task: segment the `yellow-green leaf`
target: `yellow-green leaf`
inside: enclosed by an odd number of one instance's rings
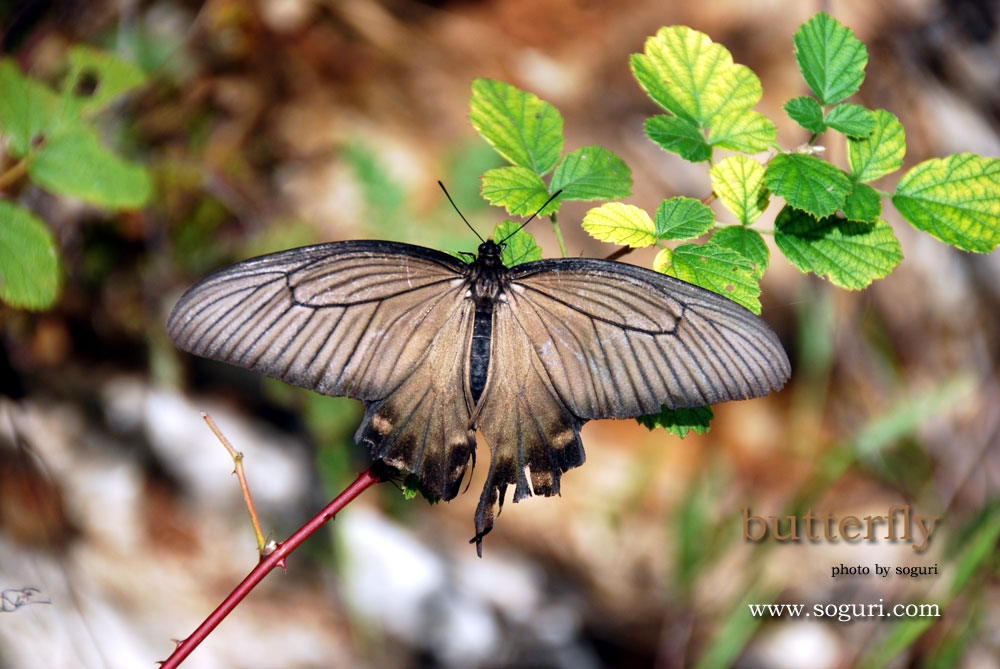
[[[508,166],[489,170],[482,175],[481,195],[493,205],[504,207],[510,215],[517,216],[534,214],[548,200],[549,196],[545,183],[536,173],[529,168],[520,166]],[[558,209],[559,204],[555,200],[546,206],[545,214]]]
[[[748,67],[734,63],[730,52],[704,34],[685,26],[668,26],[660,29],[656,35],[646,40],[643,54],[632,54],[631,61],[633,74],[652,99],[678,118],[689,122],[698,129],[709,129],[708,144],[722,148],[750,152],[764,150],[774,141],[775,129],[772,123],[760,114],[750,111],[760,98],[762,91],[759,79]],[[682,155],[688,160],[698,161],[702,152],[690,131],[678,136],[679,131],[690,130],[682,126],[670,126],[666,134],[683,140],[687,153]],[[658,141],[647,126],[647,134]]]
[[[563,119],[555,107],[534,95],[501,81],[479,78],[473,81],[470,109],[470,121],[483,138],[499,153],[512,164],[530,168],[537,174],[543,175],[554,167],[560,156],[563,145]]]
[[[56,244],[52,234],[44,224],[29,212],[6,201],[0,201],[0,298],[12,307],[39,310],[50,308],[59,294],[60,278],[59,262]]]
[[[856,181],[867,182],[875,180],[900,168],[905,154],[905,132],[903,126],[894,115],[886,110],[874,110],[875,128],[865,139],[856,139],[848,138],[848,160],[851,171]]]
[[[710,242],[702,245],[686,244],[672,249],[666,248],[661,250],[654,260],[654,269],[666,274],[713,291],[738,303],[757,314],[761,311],[759,300],[760,289],[751,261],[732,249]]]
[[[892,201],[905,219],[918,229],[926,231],[942,241],[968,251],[989,252],[1000,242],[1000,159],[966,153],[924,161],[907,172],[899,182]]]
[[[727,115],[749,110],[759,101],[762,91],[759,80],[749,68],[734,63],[731,54],[724,46],[715,43],[705,34],[685,26],[669,26],[660,28],[656,35],[646,40],[643,54],[633,54],[631,61],[634,74],[653,100],[675,115],[693,120],[701,127],[709,127],[717,115]]]
[[[888,275],[902,259],[900,245],[888,223],[880,219],[874,224],[846,221],[831,216],[818,220],[805,212],[786,206],[779,214],[775,222],[777,246],[793,265],[803,272],[813,272],[820,276],[825,276],[834,284],[850,290],[859,290]]]
[[[734,214],[742,225],[748,225],[756,221],[766,208],[769,200],[769,193],[765,184],[765,169],[763,165],[749,156],[736,154],[728,157],[714,165],[710,170],[710,174],[713,191],[718,195],[724,206]]]
[[[751,153],[756,153],[767,150],[776,142],[776,126],[761,113],[754,111],[744,111],[739,113],[717,116],[709,129],[708,136],[708,142],[711,146],[729,150]]]
[[[610,202],[588,211],[581,225],[591,236],[602,241],[638,248],[652,245],[656,240],[654,223],[646,211],[638,207],[618,202]]]

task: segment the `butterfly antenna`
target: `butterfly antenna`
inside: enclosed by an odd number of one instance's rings
[[[562,188],[551,196],[548,199],[537,211],[518,228],[505,237],[499,244],[503,244],[514,235],[521,231],[528,224],[550,203],[558,197],[561,193]]]
[[[483,239],[463,215],[455,203],[446,189],[443,183],[439,180],[437,183],[441,188],[454,209],[469,228],[479,238],[480,242],[486,242]]]

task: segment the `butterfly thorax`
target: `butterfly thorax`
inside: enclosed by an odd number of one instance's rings
[[[508,270],[503,264],[501,258],[502,247],[491,240],[487,240],[479,246],[477,257],[470,266],[470,273],[468,279],[470,287],[470,297],[475,303],[478,310],[485,310],[492,311],[492,307],[507,286],[508,281],[507,276]]]

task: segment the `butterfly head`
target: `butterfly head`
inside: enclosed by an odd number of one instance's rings
[[[480,259],[489,258],[499,259],[506,245],[504,242],[496,243],[490,238],[479,245],[477,257]]]

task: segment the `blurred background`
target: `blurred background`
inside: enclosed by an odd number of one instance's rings
[[[757,108],[778,123],[781,145],[791,148],[809,139],[780,109],[786,99],[807,93],[792,54],[792,34],[815,12],[825,8],[866,42],[870,56],[860,102],[896,113],[908,132],[905,169],[924,159],[960,152],[1000,155],[1000,5],[989,0],[887,0],[879,3],[794,1],[408,0],[125,0],[0,2],[4,52],[28,74],[56,86],[73,44],[100,45],[143,67],[150,81],[100,118],[106,144],[148,167],[156,188],[149,205],[138,211],[110,212],[49,194],[24,181],[3,191],[45,220],[57,237],[64,264],[64,291],[54,309],[39,313],[0,308],[0,590],[37,588],[32,604],[0,610],[0,667],[149,666],[168,655],[257,562],[256,546],[229,457],[198,416],[208,410],[246,460],[247,476],[266,530],[284,539],[368,466],[351,441],[362,407],[179,353],[165,336],[164,318],[184,288],[214,269],[252,255],[316,242],[363,238],[393,239],[453,250],[474,250],[477,241],[445,202],[435,182],[441,178],[481,235],[505,217],[478,197],[479,174],[501,163],[467,122],[470,81],[479,76],[503,79],[556,105],[565,119],[566,150],[599,143],[623,157],[635,174],[632,202],[651,212],[664,197],[708,195],[708,172],[663,152],[644,137],[641,123],[657,110],[629,74],[628,59],[661,25],[684,24],[707,33],[761,77],[765,96]],[[711,433],[679,439],[628,421],[591,422],[582,431],[588,462],[564,476],[561,496],[507,504],[479,560],[468,541],[487,456],[483,450],[468,493],[433,507],[386,483],[366,493],[289,559],[287,574],[273,573],[187,660],[189,667],[629,667],[1000,667],[1000,380],[1000,259],[956,251],[909,227],[888,205],[884,213],[901,241],[905,259],[892,275],[862,292],[847,292],[794,270],[775,249],[762,287],[763,316],[777,331],[793,359],[793,379],[779,395],[718,406]],[[750,542],[743,540],[743,507],[757,514],[877,515],[907,503],[924,516],[942,516],[928,550],[917,554],[908,542]],[[903,619],[753,618],[746,603],[860,604],[939,603],[941,617]],[[602,258],[615,249],[590,239],[578,226],[588,204],[566,203],[559,215],[570,253]],[[938,566],[938,576],[830,576],[841,565]],[[547,257],[559,254],[549,225],[531,226]],[[841,139],[831,134],[826,154],[844,165]],[[649,267],[653,251],[624,258]],[[772,227],[775,205],[757,226]],[[891,191],[898,173],[878,184]]]

